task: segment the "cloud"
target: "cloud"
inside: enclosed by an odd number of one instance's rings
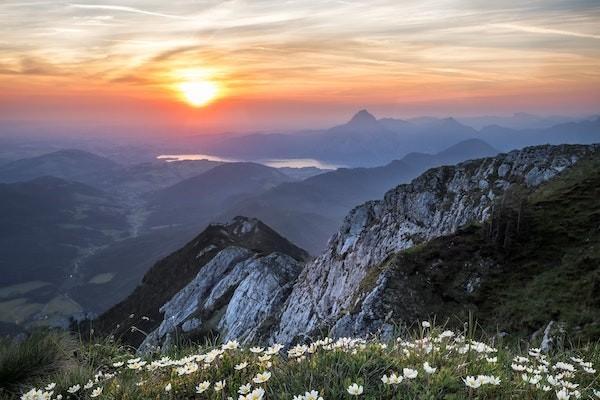
[[[109,5],[89,4],[70,4],[71,8],[72,7],[83,9],[88,9],[107,10],[134,13],[154,16],[172,19],[177,19],[186,20],[191,18],[175,15],[156,12],[141,9],[132,7],[124,6]]]
[[[492,24],[493,27],[504,29],[529,33],[547,34],[567,36],[582,38],[600,39],[600,35],[589,34],[585,33],[576,32],[554,29],[540,27],[512,24],[502,23],[504,24]]]

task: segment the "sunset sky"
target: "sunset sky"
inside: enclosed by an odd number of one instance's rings
[[[148,0],[80,1],[2,0],[0,10],[0,120],[21,120],[78,123],[103,122],[135,124],[139,122],[198,127],[210,132],[221,130],[265,130],[309,128],[338,122],[359,108],[368,108],[379,116],[502,114],[525,111],[547,114],[586,114],[600,111],[600,2],[596,0],[492,1],[487,0],[423,1],[376,0],[372,1],[295,1],[273,0],[248,1]]]

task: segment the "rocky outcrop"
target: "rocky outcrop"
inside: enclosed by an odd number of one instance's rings
[[[141,346],[142,351],[171,342],[171,337],[178,331],[188,335],[206,335],[210,333],[217,334],[224,341],[236,339],[242,342],[262,342],[270,330],[291,290],[302,265],[290,256],[276,252],[262,256],[246,248],[231,246],[219,252],[210,262],[206,264],[191,282],[159,309],[164,315],[163,320],[159,327],[148,336]]]
[[[194,293],[199,305],[206,307],[198,312],[202,317],[202,329],[216,329],[220,332],[239,332],[232,323],[212,324],[207,323],[207,317],[212,311],[220,309],[228,301],[236,300],[234,292],[241,296],[241,291],[249,285],[254,293],[261,293],[261,284],[274,290],[275,280],[283,287],[296,278],[298,265],[308,259],[308,254],[288,241],[262,222],[253,218],[237,217],[227,223],[210,225],[200,234],[179,250],[159,261],[147,272],[141,283],[129,297],[109,310],[94,321],[93,327],[97,332],[114,335],[130,345],[137,346],[144,341],[149,342],[145,333],[155,332],[162,325],[161,335],[154,335],[154,343],[162,340],[171,329],[171,325],[184,329],[192,335],[193,326],[198,324],[192,311],[179,310],[177,323],[164,323],[166,312],[171,318],[175,313],[174,309],[184,305],[190,309],[194,306],[190,299]],[[212,290],[216,284],[223,288],[223,294]],[[211,296],[215,304],[211,305],[203,296]],[[205,286],[192,289],[194,283]],[[261,317],[255,314],[257,324]],[[230,314],[236,308],[230,308]],[[282,288],[282,295],[286,293]]]
[[[342,226],[330,241],[327,250],[303,269],[282,313],[278,329],[271,337],[271,341],[288,342],[326,327],[333,327],[333,333],[359,333],[364,325],[359,321],[369,317],[369,303],[376,301],[381,285],[375,284],[371,291],[363,293],[360,288],[369,280],[384,283],[385,276],[379,276],[371,270],[391,254],[442,235],[448,234],[467,224],[486,220],[492,212],[494,205],[508,188],[518,184],[531,188],[540,185],[574,164],[581,158],[600,149],[599,145],[562,145],[558,146],[538,146],[499,155],[495,157],[465,162],[454,166],[431,169],[408,184],[399,186],[386,194],[383,200],[368,202],[355,208],[346,218]],[[344,316],[361,304],[363,311],[350,318]]]

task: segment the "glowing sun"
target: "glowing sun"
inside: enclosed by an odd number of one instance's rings
[[[219,92],[219,87],[215,82],[209,81],[194,81],[192,82],[184,82],[179,84],[178,88],[186,102],[192,106],[199,107],[206,105],[215,99]]]

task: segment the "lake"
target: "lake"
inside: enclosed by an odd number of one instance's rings
[[[336,164],[331,163],[315,159],[305,158],[292,158],[274,159],[244,160],[204,154],[173,154],[169,155],[159,155],[156,159],[166,160],[167,162],[171,162],[191,160],[205,160],[221,162],[253,162],[258,163],[275,168],[301,168],[312,167],[331,170],[344,167],[344,165]]]

